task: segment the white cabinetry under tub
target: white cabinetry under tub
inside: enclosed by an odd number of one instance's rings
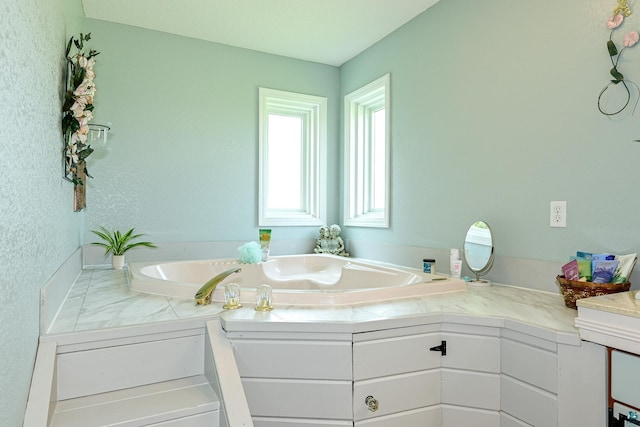
[[[363,333],[354,335],[353,356],[354,386],[353,409],[355,426],[388,427],[418,425],[430,427],[470,425],[491,427],[498,426],[500,401],[499,388],[500,349],[498,328],[463,325],[436,324]]]
[[[513,332],[502,338],[501,347],[502,374],[501,379],[501,409],[503,413],[504,425],[516,425],[550,427],[558,425],[558,406],[557,401],[558,367],[556,343]]]
[[[251,414],[255,427],[297,427],[352,426],[352,376],[351,361],[352,355],[351,334],[327,334],[323,333],[303,334],[295,333],[229,332],[227,336],[232,341],[236,361]]]
[[[563,344],[507,329],[502,332],[501,345],[501,427],[581,427],[585,426],[596,427],[606,426],[606,412],[602,409],[606,403],[606,376],[604,371],[606,352],[603,347],[589,342],[581,342],[579,346]]]
[[[520,323],[491,319],[482,324],[473,324],[474,318],[449,316],[443,322],[408,324],[398,327],[380,328],[381,324],[360,325],[358,333],[296,332],[243,332],[236,329],[228,331],[254,425],[258,427],[317,427],[342,426],[365,427],[457,427],[469,425],[480,427],[600,427],[606,426],[605,348],[580,340],[573,334],[565,334]]]

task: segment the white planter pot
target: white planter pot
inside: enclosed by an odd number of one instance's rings
[[[122,269],[124,265],[125,257],[124,255],[116,255],[112,256],[112,265],[114,269]]]

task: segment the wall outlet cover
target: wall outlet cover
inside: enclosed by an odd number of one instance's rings
[[[566,227],[567,203],[566,201],[550,201],[550,227]]]

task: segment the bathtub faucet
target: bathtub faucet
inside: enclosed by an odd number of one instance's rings
[[[231,274],[242,271],[240,267],[236,267],[225,271],[217,275],[205,283],[198,291],[195,295],[196,305],[206,305],[211,303],[211,296],[218,284]]]

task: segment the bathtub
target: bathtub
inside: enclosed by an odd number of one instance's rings
[[[268,261],[256,264],[242,264],[236,259],[218,259],[198,261],[185,261],[154,263],[131,263],[128,270],[130,290],[170,297],[192,299],[201,286],[216,275],[234,267],[240,267],[242,272],[231,274],[219,284],[211,297],[214,302],[224,302],[224,283],[239,283],[241,290],[241,303],[248,305],[255,304],[255,289],[257,285],[265,283],[273,287],[273,305],[306,305],[319,306],[352,305],[394,299],[414,297],[467,289],[464,281],[423,273],[418,270],[360,259],[321,254],[271,256]]]

